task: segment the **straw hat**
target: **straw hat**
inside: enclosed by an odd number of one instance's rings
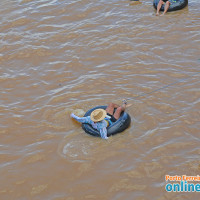
[[[97,109],[93,111],[90,116],[91,120],[95,122],[98,122],[104,119],[107,113],[104,109]]]

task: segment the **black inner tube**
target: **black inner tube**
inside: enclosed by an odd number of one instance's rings
[[[127,128],[128,128],[131,122],[131,119],[128,113],[124,112],[122,112],[120,118],[110,126],[107,129],[107,135],[108,137],[115,134],[119,133],[123,131]],[[82,126],[83,130],[87,133],[94,136],[100,137],[99,131],[95,129],[89,124],[83,123]],[[85,113],[84,117],[89,116],[93,110],[101,108],[101,109],[105,109],[108,107],[106,106],[98,106],[89,110]]]

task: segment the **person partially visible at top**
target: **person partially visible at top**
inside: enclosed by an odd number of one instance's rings
[[[122,106],[112,103],[109,103],[106,109],[107,110],[101,109],[96,109],[92,112],[90,116],[84,117],[80,117],[76,116],[73,112],[70,116],[76,120],[81,123],[87,123],[91,125],[92,125],[93,128],[98,130],[102,139],[108,139],[107,134],[107,127],[111,125],[119,119],[122,112],[124,112],[126,108],[126,106],[131,106],[126,104],[128,103],[124,100]]]
[[[165,14],[168,10],[170,5],[170,1],[168,0],[160,0],[157,6],[157,9],[156,16],[158,16],[161,8],[163,4],[165,4],[164,11],[162,15],[161,16],[165,15]]]

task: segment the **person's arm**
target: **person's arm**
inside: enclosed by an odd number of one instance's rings
[[[76,120],[81,123],[86,123],[90,124],[95,128],[96,128],[98,127],[94,127],[95,125],[95,124],[90,118],[90,116],[84,117],[79,117],[72,113],[70,116]],[[107,134],[107,130],[105,125],[103,128],[97,128],[99,129],[100,134],[101,138],[106,139],[108,139]]]
[[[80,117],[76,116],[73,112],[70,116],[76,120],[81,123],[91,123],[91,121],[90,116],[86,117]]]
[[[101,138],[106,139],[108,139],[107,135],[107,131],[106,127],[102,127],[104,128],[100,129],[100,134]]]

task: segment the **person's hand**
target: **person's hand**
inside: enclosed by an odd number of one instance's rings
[[[72,118],[74,118],[75,115],[73,114],[75,113],[71,113],[70,116]]]

